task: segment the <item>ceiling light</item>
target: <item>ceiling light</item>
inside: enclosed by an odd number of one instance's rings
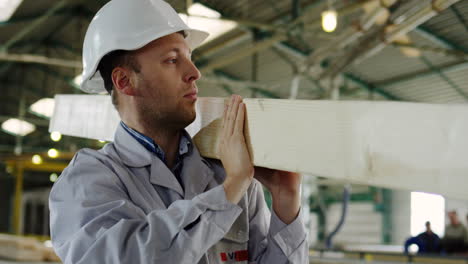
[[[60,140],[62,137],[61,133],[56,131],[54,131],[50,134],[50,138],[54,141],[56,142],[60,141]]]
[[[44,246],[49,248],[53,248],[53,244],[52,244],[51,240],[48,240],[44,241]],[[52,173],[51,176],[54,174],[56,173]]]
[[[51,182],[56,182],[58,178],[58,177],[57,173],[51,173],[49,178]]]
[[[199,3],[195,3],[191,5],[188,10],[188,14],[194,16],[202,16],[212,18],[220,18],[221,16],[222,15],[218,12]]]
[[[36,128],[34,125],[28,122],[19,119],[13,118],[11,118],[2,123],[1,127],[3,131],[12,135],[19,136],[24,136],[34,131]]]
[[[47,152],[49,157],[52,158],[57,158],[59,154],[58,150],[57,150],[53,148],[52,148],[47,151],[49,152]]]
[[[337,13],[335,10],[331,9],[322,12],[322,27],[325,32],[332,32],[336,29],[337,25]]]
[[[73,80],[73,83],[79,88],[82,82],[82,75],[81,74],[77,75]]]
[[[31,105],[29,109],[33,114],[50,119],[52,116],[54,111],[55,101],[54,99],[50,98],[44,98],[39,100],[32,105]]]
[[[188,10],[189,16],[183,14],[179,14],[182,19],[189,25],[189,27],[205,31],[210,34],[206,40],[202,43],[210,42],[209,41],[237,27],[237,23],[233,21],[222,19],[220,13],[203,5],[199,3],[194,3]]]
[[[43,161],[41,156],[37,154],[36,154],[32,156],[32,163],[36,165],[42,164]]]
[[[8,21],[15,11],[20,4],[21,4],[22,0],[0,0],[0,22],[3,21]]]

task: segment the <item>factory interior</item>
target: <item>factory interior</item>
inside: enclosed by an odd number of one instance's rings
[[[406,104],[440,110],[441,116],[468,116],[468,0],[166,0],[190,27],[207,31],[211,35],[192,53],[192,60],[202,75],[197,84],[199,97],[229,97],[234,94],[253,99],[277,99],[289,102],[299,101],[344,103],[363,102],[386,106],[396,111]],[[71,135],[63,131],[51,131],[51,121],[60,111],[56,109],[55,95],[86,95],[80,88],[83,68],[83,43],[88,26],[98,10],[113,0],[0,0],[0,77],[1,81],[0,116],[0,264],[23,263],[75,263],[61,259],[54,250],[50,229],[49,194],[78,150],[85,148],[98,150],[111,143],[111,139]],[[360,181],[318,173],[302,174],[300,215],[307,234],[309,263],[351,263],[401,263],[468,264],[468,194],[461,191],[467,182],[468,167],[461,162],[449,168],[434,168],[439,172],[434,178],[428,161],[420,170],[427,170],[427,179],[403,168],[387,168],[386,175],[399,174],[391,184],[379,184],[376,179],[356,176]],[[452,126],[436,127],[431,131],[411,135],[415,142],[422,138],[431,144],[434,130],[444,134],[467,131],[466,119],[460,118]],[[390,126],[392,135],[408,135],[426,121],[421,113],[419,122]],[[446,155],[467,155],[468,140],[466,134],[451,142],[453,151]],[[391,117],[376,114],[376,123],[384,125]],[[410,150],[409,144],[407,153],[401,153],[401,157],[428,154]],[[310,120],[296,120],[305,123],[322,122],[316,113]],[[271,209],[272,195],[264,189],[266,203]],[[333,139],[324,137],[321,146],[334,145]],[[442,147],[435,143],[425,150],[437,152]],[[392,150],[392,144],[382,137],[382,146]],[[372,135],[373,140],[379,141],[379,135]],[[443,170],[459,173],[453,176]],[[318,162],[311,157],[308,163]],[[314,132],[303,131],[303,136]],[[79,123],[71,118],[67,122]],[[303,140],[291,137],[291,141]]]

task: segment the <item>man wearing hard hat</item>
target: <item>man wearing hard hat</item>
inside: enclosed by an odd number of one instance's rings
[[[201,74],[191,61],[191,51],[207,37],[207,33],[189,28],[179,17],[175,10],[162,0],[112,0],[99,11],[90,24],[85,37],[83,51],[84,68],[82,90],[94,93],[109,92],[122,120],[116,132],[114,142],[97,151],[88,149],[80,150],[55,184],[50,194],[51,234],[55,250],[64,263],[167,263],[308,263],[308,249],[304,227],[299,216],[300,206],[300,175],[253,167],[246,147],[243,131],[245,107],[240,96],[233,96],[224,111],[220,149],[221,162],[202,158],[185,129],[195,118],[195,103],[197,99],[196,81]],[[273,203],[271,217],[264,200],[262,187],[259,181],[271,191]]]

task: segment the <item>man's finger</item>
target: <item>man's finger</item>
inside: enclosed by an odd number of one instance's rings
[[[234,133],[238,133],[243,134],[244,125],[245,115],[245,104],[241,102],[239,105],[236,119],[235,124]]]
[[[233,105],[234,95],[230,97],[230,99],[227,106],[226,113],[224,119],[224,125],[223,134],[225,137],[225,139],[232,134],[232,118],[231,113]]]
[[[222,122],[221,127],[223,130],[224,131],[225,126],[227,117],[228,103],[225,103],[224,108],[222,119]]]
[[[231,102],[230,109],[228,109],[228,114],[227,127],[227,131],[228,135],[232,135],[234,131],[235,126],[235,122],[237,114],[240,101],[240,96],[236,95],[233,95],[232,98]]]

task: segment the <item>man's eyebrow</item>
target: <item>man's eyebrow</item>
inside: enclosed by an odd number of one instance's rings
[[[181,49],[176,47],[172,49],[167,52],[173,52],[171,51],[178,53],[183,53]],[[188,49],[189,53],[190,56],[192,54],[192,50],[190,49]]]

